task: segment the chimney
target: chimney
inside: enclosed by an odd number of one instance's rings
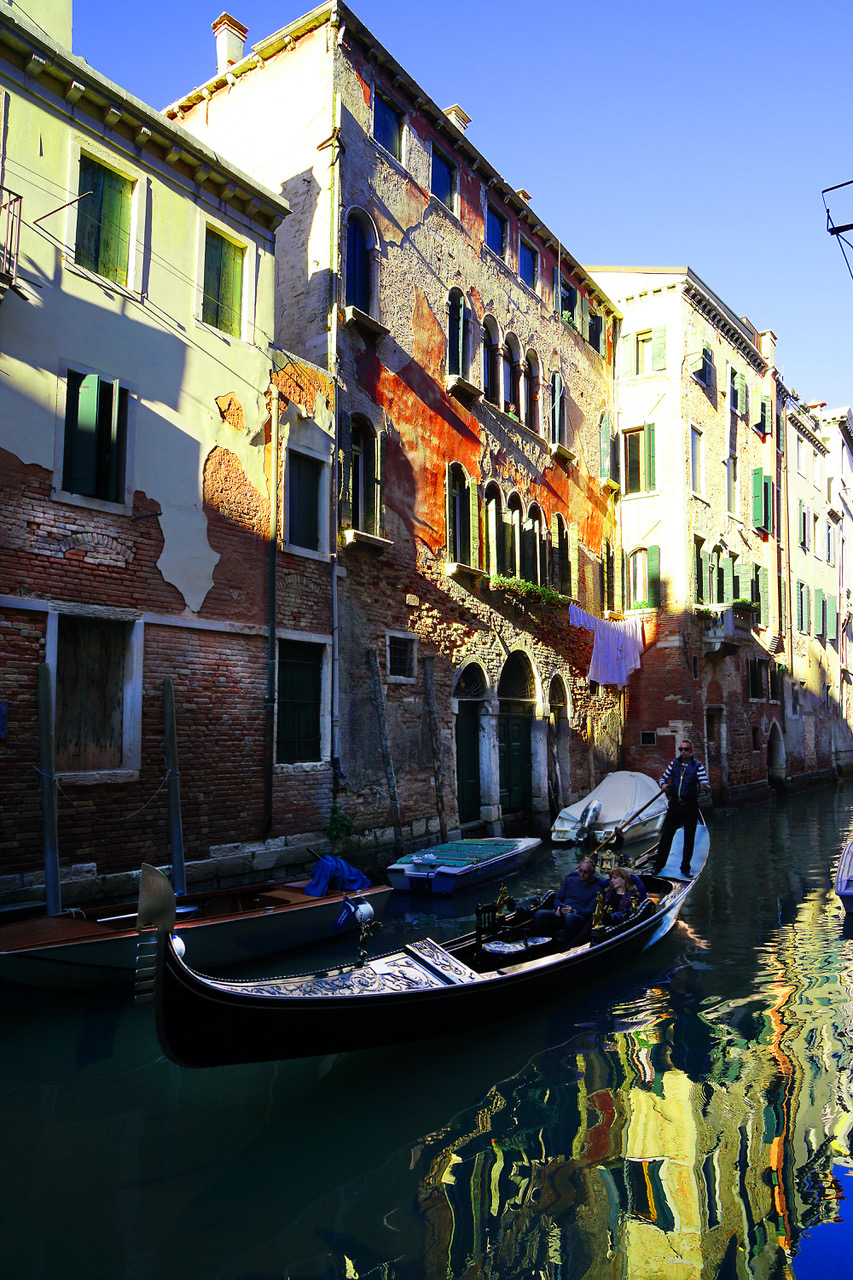
[[[762,355],[768,362],[771,366],[775,366],[776,336],[772,330],[766,330],[759,334],[760,341],[759,348]]]
[[[242,60],[244,53],[244,44],[248,29],[229,14],[224,11],[212,25],[213,33],[216,41],[217,61],[217,74],[224,74],[230,66]]]
[[[461,132],[465,133],[468,125],[472,120],[457,103],[445,109],[444,113],[450,120]]]

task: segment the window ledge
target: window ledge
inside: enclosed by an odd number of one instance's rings
[[[323,550],[315,550],[288,543],[283,543],[280,549],[282,553],[323,563],[329,563],[330,556],[328,552]]]
[[[459,375],[448,375],[445,379],[445,392],[461,401],[477,401],[483,394],[483,390]]]
[[[245,346],[252,345],[242,332],[236,335],[227,332],[202,320],[198,315],[193,316],[194,328],[208,334],[212,337],[217,339],[227,344],[235,343],[239,343]]]
[[[569,463],[574,463],[577,459],[577,455],[565,445],[558,443],[551,442],[547,444],[550,457],[563,460]]]
[[[127,285],[123,285],[76,263],[72,255],[66,254],[64,258],[65,269],[75,276],[89,281],[108,291],[140,303],[144,301],[143,296],[140,292]]]
[[[116,783],[139,782],[139,770],[131,769],[110,769],[101,771],[56,771],[56,779],[66,785],[94,785]]]
[[[472,580],[477,581],[487,576],[485,571],[457,562],[445,562],[445,575],[450,578],[456,581]]]
[[[118,503],[85,495],[76,494],[58,489],[52,493],[52,500],[68,505],[93,510],[101,511],[109,514],[131,516],[133,509],[133,502]]]
[[[377,554],[382,554],[389,548],[393,546],[394,541],[356,529],[346,529],[342,532],[345,547],[358,546]]]
[[[315,773],[327,771],[331,768],[331,762],[327,760],[316,760],[318,761],[276,762],[274,771],[284,774],[296,774]]]
[[[344,326],[355,328],[369,335],[378,338],[385,336],[390,332],[389,328],[360,309],[354,306],[346,306],[344,310]]]

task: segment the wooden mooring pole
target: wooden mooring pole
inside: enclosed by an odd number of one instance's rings
[[[395,849],[399,857],[404,852],[402,828],[395,776],[388,737],[384,702],[377,654],[374,649],[368,649],[367,654],[368,667],[370,671],[373,696],[376,708],[382,756],[388,785],[395,833]]]
[[[173,682],[167,678],[162,683],[165,758],[168,774],[167,789],[173,886],[176,894],[181,895],[186,893],[186,880],[182,829],[180,779],[178,767],[177,736]]]
[[[424,657],[424,679],[433,759],[436,808],[439,823],[441,843],[447,843],[447,825],[444,800],[444,781],[434,679],[434,656]]]
[[[54,745],[54,715],[52,689],[52,673],[47,663],[40,663],[38,669],[39,770],[40,775],[43,827],[46,909],[48,915],[59,915],[61,911],[61,897],[58,852],[58,831],[56,779],[54,769],[55,756]]]

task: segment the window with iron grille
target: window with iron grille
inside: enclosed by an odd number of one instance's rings
[[[415,637],[398,635],[387,635],[387,671],[389,678],[398,679],[413,680],[416,676],[416,648],[417,642]]]
[[[278,763],[291,763],[321,760],[321,726],[322,678],[325,646],[321,644],[290,640],[279,640],[277,747],[276,758]]]
[[[641,731],[641,746],[656,746],[656,731]]]

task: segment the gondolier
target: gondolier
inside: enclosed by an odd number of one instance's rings
[[[690,877],[695,834],[699,813],[699,794],[705,791],[710,792],[710,784],[704,765],[693,757],[693,743],[685,737],[680,744],[678,756],[669,765],[658,782],[668,797],[668,808],[661,830],[660,841],[653,865],[656,872],[660,872],[667,863],[673,838],[679,827],[683,827],[684,835],[681,874]]]

